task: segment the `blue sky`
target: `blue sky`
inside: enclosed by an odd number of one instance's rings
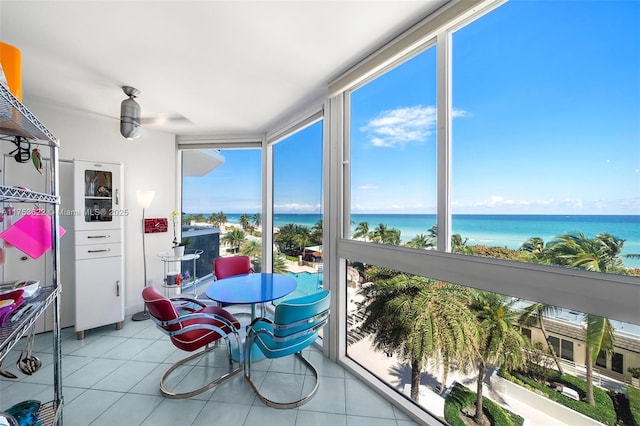
[[[640,1],[511,1],[453,35],[453,101],[452,204],[454,213],[591,214],[640,214],[640,28]],[[355,91],[352,97],[352,212],[357,213],[435,213],[436,105],[435,48],[431,48],[401,66]],[[320,142],[322,127],[320,122],[276,146],[275,184],[276,212],[319,212],[321,200]],[[226,164],[198,181],[185,180],[184,211],[203,205],[204,212],[260,211],[259,151],[225,151]]]

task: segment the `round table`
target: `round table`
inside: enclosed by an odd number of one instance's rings
[[[264,302],[270,301],[281,298],[294,291],[297,285],[296,279],[288,275],[269,273],[251,273],[226,278],[215,281],[206,289],[205,294],[211,299],[222,303],[239,304],[251,304],[251,319],[256,319],[255,308],[255,304],[259,303],[263,304],[263,311],[260,315],[265,316],[264,307]],[[240,362],[244,359],[243,352],[240,347],[232,347],[231,350],[233,360]],[[257,361],[265,357],[255,343],[252,348],[252,359]]]
[[[255,318],[255,304],[267,302],[281,298],[294,291],[297,285],[296,279],[288,275],[272,273],[251,273],[226,278],[215,281],[206,289],[205,294],[211,299],[222,303],[233,304],[252,304],[252,319]]]

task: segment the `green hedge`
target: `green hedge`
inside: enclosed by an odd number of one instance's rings
[[[451,426],[466,426],[460,417],[462,409],[475,406],[476,394],[467,388],[457,382],[446,398],[444,410],[445,419]],[[485,397],[483,399],[483,409],[484,413],[489,419],[492,425],[497,426],[522,426],[524,422],[523,418],[504,409],[489,399]]]
[[[630,409],[632,417],[636,425],[640,426],[640,389],[636,388],[632,386],[627,386],[627,395]]]
[[[586,393],[586,381],[576,377],[566,374],[562,376],[552,374],[549,379],[575,389],[579,393],[581,400],[577,401],[535,381],[521,372],[513,372],[510,374],[501,374],[505,379],[512,380],[511,377],[515,378],[515,382],[522,385],[524,383],[526,387],[544,393],[548,398],[561,404],[575,411],[585,415],[607,425],[615,426],[617,421],[617,416],[613,402],[606,391],[596,386],[593,387],[594,394],[595,406],[590,405],[584,401]]]

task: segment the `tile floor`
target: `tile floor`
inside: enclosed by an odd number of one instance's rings
[[[109,326],[86,331],[85,340],[77,340],[74,328],[62,330],[62,346],[63,394],[65,403],[63,418],[65,426],[111,425],[126,426],[237,425],[250,426],[325,425],[408,426],[417,424],[337,364],[325,358],[317,348],[311,347],[305,353],[318,370],[321,377],[319,390],[310,402],[298,409],[278,410],[265,406],[255,395],[241,373],[206,392],[188,399],[167,399],[159,393],[159,381],[162,374],[170,365],[188,354],[174,348],[166,336],[159,331],[151,320],[135,322],[127,318],[121,331]],[[23,400],[34,399],[45,402],[53,399],[52,333],[44,333],[36,336],[34,353],[43,360],[43,367],[31,376],[22,373],[14,366],[25,343],[20,341],[6,357],[2,367],[19,376],[13,380],[0,377],[0,410]],[[302,370],[293,356],[280,360],[264,360],[252,365],[252,376],[273,397],[304,386],[306,377],[296,374]],[[194,369],[185,381],[197,380],[225,365],[224,353],[217,350],[213,354],[190,367]]]

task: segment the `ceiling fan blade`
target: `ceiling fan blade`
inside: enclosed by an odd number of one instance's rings
[[[157,115],[152,115],[145,117],[141,117],[140,123],[144,125],[158,125],[167,123],[171,122],[172,123],[177,123],[181,122],[188,123],[191,121],[189,119],[179,114],[155,114]]]

